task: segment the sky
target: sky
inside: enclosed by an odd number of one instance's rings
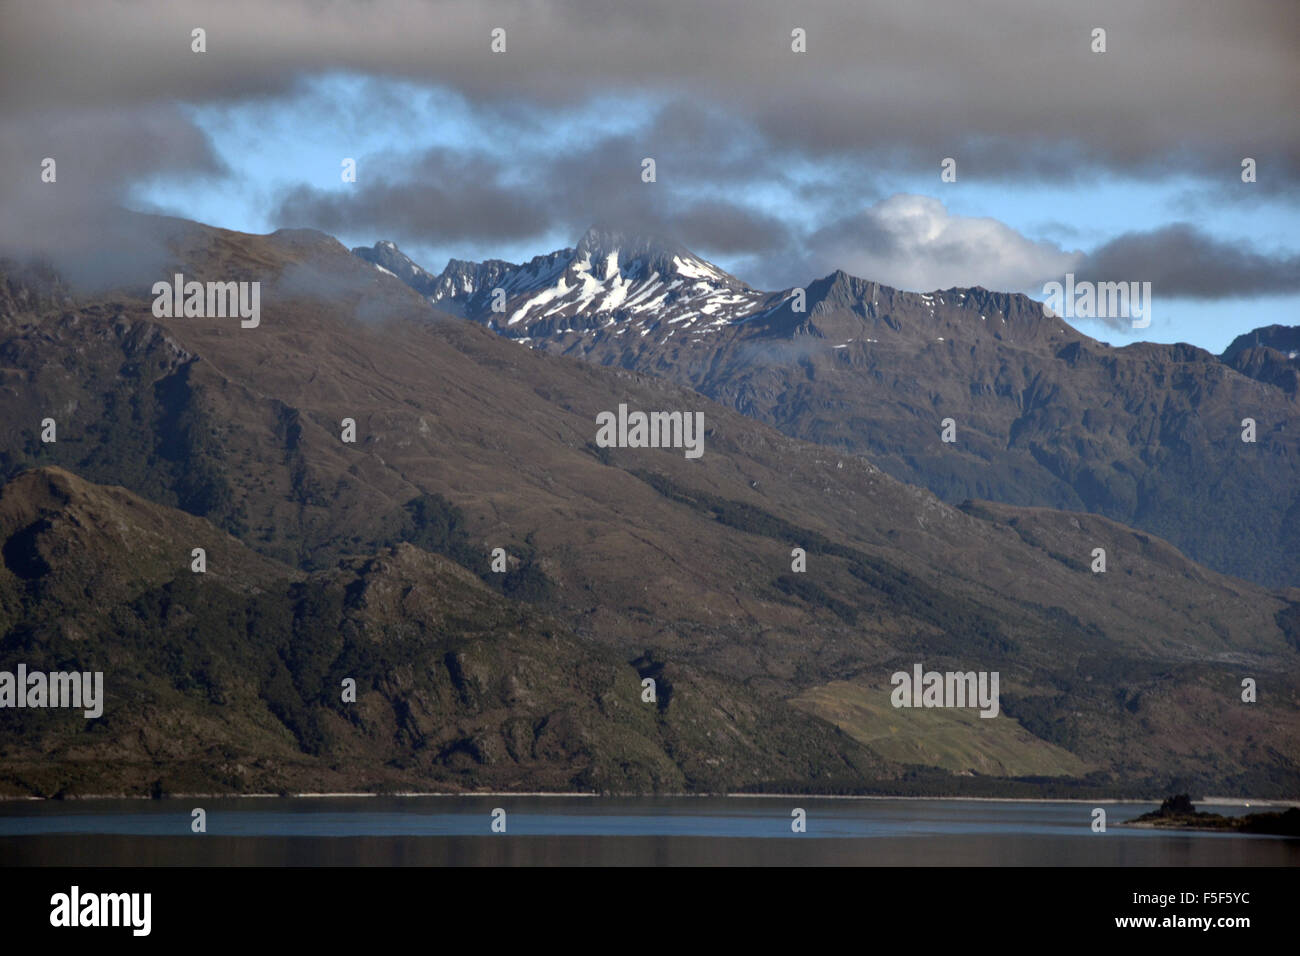
[[[0,7],[0,255],[78,254],[88,282],[125,255],[118,208],[163,213],[251,233],[299,226],[324,230],[351,247],[389,238],[435,273],[451,258],[524,260],[575,243],[594,222],[671,237],[762,290],[803,285],[836,269],[910,290],[974,286],[1043,296],[1044,283],[1065,278],[1152,283],[1151,326],[1136,331],[1126,319],[1076,319],[1081,331],[1113,343],[1187,341],[1218,353],[1239,333],[1267,324],[1300,324],[1300,3],[1284,0],[1060,3],[956,0],[915,1],[644,0],[622,5],[593,0],[185,2],[11,0]],[[58,158],[57,183],[40,182],[44,157]],[[343,181],[343,160],[356,160],[356,182]],[[655,159],[655,182],[642,181],[644,159]],[[1255,182],[1242,182],[1244,158],[1254,159]],[[192,50],[194,28],[205,30],[205,52]],[[495,29],[505,30],[505,51],[491,49]],[[955,160],[955,182],[940,178],[948,158]],[[1105,29],[1105,52],[1094,51],[1096,28]],[[805,51],[793,50],[795,29],[804,31]]]

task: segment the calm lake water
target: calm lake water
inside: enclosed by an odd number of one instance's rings
[[[1129,829],[1115,825],[1155,808],[1154,804],[1105,804],[1108,832],[1092,833],[1091,803],[720,797],[611,798],[499,796],[473,797],[210,799],[0,803],[0,865],[691,865],[935,865],[1300,866],[1300,839]],[[191,810],[205,809],[207,833],[191,833]],[[791,811],[797,807],[807,811],[806,833],[793,833]],[[506,810],[506,834],[491,832],[492,810]],[[1236,806],[1206,808],[1229,815],[1253,811]]]

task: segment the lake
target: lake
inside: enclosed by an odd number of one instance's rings
[[[1130,829],[1115,825],[1155,808],[1156,804],[782,797],[560,797],[500,796],[272,798],[0,802],[0,865],[623,865],[1186,866],[1292,866],[1300,864],[1300,840],[1252,835]],[[1093,806],[1107,810],[1107,833],[1091,832]],[[206,833],[191,833],[192,809],[206,812]],[[792,809],[806,811],[806,833],[792,833]],[[1218,806],[1207,808],[1227,815],[1258,811],[1260,807]],[[492,833],[493,811],[504,809],[506,833]]]

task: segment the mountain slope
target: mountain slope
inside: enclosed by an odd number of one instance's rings
[[[224,319],[153,319],[143,293],[2,317],[0,394],[7,478],[33,466],[57,465],[203,516],[261,554],[316,580],[406,545],[448,555],[497,595],[526,600],[591,653],[667,683],[683,721],[658,739],[676,771],[629,770],[623,784],[631,788],[866,787],[901,778],[896,756],[872,751],[855,718],[805,710],[821,687],[887,694],[889,674],[909,666],[1002,672],[1003,717],[1028,733],[998,736],[998,758],[965,768],[987,774],[1045,767],[1088,773],[1094,785],[1164,788],[1174,778],[1263,793],[1296,786],[1296,593],[1277,593],[1200,568],[1162,542],[1098,518],[972,506],[964,511],[900,483],[867,461],[793,439],[663,379],[523,349],[475,324],[436,315],[420,295],[319,234],[290,232],[255,237],[190,225],[176,241],[174,267],[196,276],[258,276],[264,284],[262,319],[255,330]],[[705,454],[688,460],[679,449],[600,448],[594,444],[596,415],[622,404],[641,409],[698,410],[705,415]],[[947,754],[977,754],[992,749],[979,721],[945,729]],[[1239,701],[1243,675],[1270,688],[1254,706]],[[39,422],[49,414],[60,419],[58,443],[39,442]],[[489,552],[499,546],[509,554],[510,573],[489,571]],[[969,785],[936,769],[931,792]],[[485,630],[488,605],[452,627]],[[791,548],[808,550],[808,572],[791,573]],[[1108,573],[1090,572],[1091,551],[1107,548]],[[373,624],[379,636],[401,630],[401,614]],[[478,769],[471,780],[528,780]],[[345,417],[356,421],[356,443],[341,440]],[[326,592],[348,594],[354,571]],[[507,705],[492,729],[506,739]],[[545,778],[573,786],[570,770]],[[924,712],[894,712],[904,725]]]
[[[1221,360],[1243,374],[1279,388],[1294,399],[1300,391],[1300,328],[1273,325],[1257,329],[1237,337],[1222,354]]]
[[[1141,343],[1118,349],[1086,337],[1027,297],[967,288],[908,293],[837,272],[800,289],[768,294],[741,290],[726,311],[683,298],[671,318],[619,312],[596,294],[574,299],[576,286],[559,296],[556,287],[511,298],[507,320],[498,322],[478,305],[464,313],[537,349],[667,377],[789,434],[846,453],[866,455],[894,477],[929,488],[948,502],[983,499],[1101,514],[1167,538],[1203,564],[1272,586],[1300,584],[1300,435],[1297,431],[1297,367],[1286,331],[1264,331],[1235,343],[1221,359],[1191,346]],[[1246,417],[1256,422],[1256,442],[1241,441]],[[942,422],[953,419],[956,442],[941,441]],[[550,305],[552,295],[565,306],[552,318],[536,313]],[[654,247],[654,240],[634,239],[629,248]]]
[[[675,667],[661,705],[644,702],[638,670],[609,650],[583,645],[543,616],[506,601],[454,562],[406,544],[306,576],[256,555],[194,516],[150,504],[119,488],[92,485],[55,467],[26,472],[0,490],[0,535],[7,543],[0,572],[0,603],[8,623],[0,668],[103,670],[105,677],[104,717],[87,723],[80,712],[0,710],[0,791],[9,793],[202,792],[419,788],[444,790],[465,788],[679,790],[714,779],[734,785],[846,767],[860,773],[881,766],[866,751],[796,712],[774,720],[756,707],[752,694]],[[727,764],[721,775],[689,756],[705,733]],[[210,546],[208,573],[191,573],[186,548],[194,540]],[[28,540],[42,567],[15,560],[14,539]],[[343,679],[356,680],[356,701],[343,701]],[[782,757],[749,741],[778,740]],[[42,522],[37,534],[23,534],[33,514]],[[83,586],[93,588],[94,608],[85,607]]]

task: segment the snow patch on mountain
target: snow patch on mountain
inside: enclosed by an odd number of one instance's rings
[[[720,327],[750,315],[771,298],[675,243],[658,238],[593,227],[574,248],[562,249],[518,265],[500,260],[477,262],[451,260],[437,277],[424,271],[387,240],[353,252],[393,273],[421,293],[436,308],[479,321],[510,338],[553,338],[569,334],[589,334],[609,326],[635,327],[642,336],[653,335],[656,342],[666,340],[672,331]]]

